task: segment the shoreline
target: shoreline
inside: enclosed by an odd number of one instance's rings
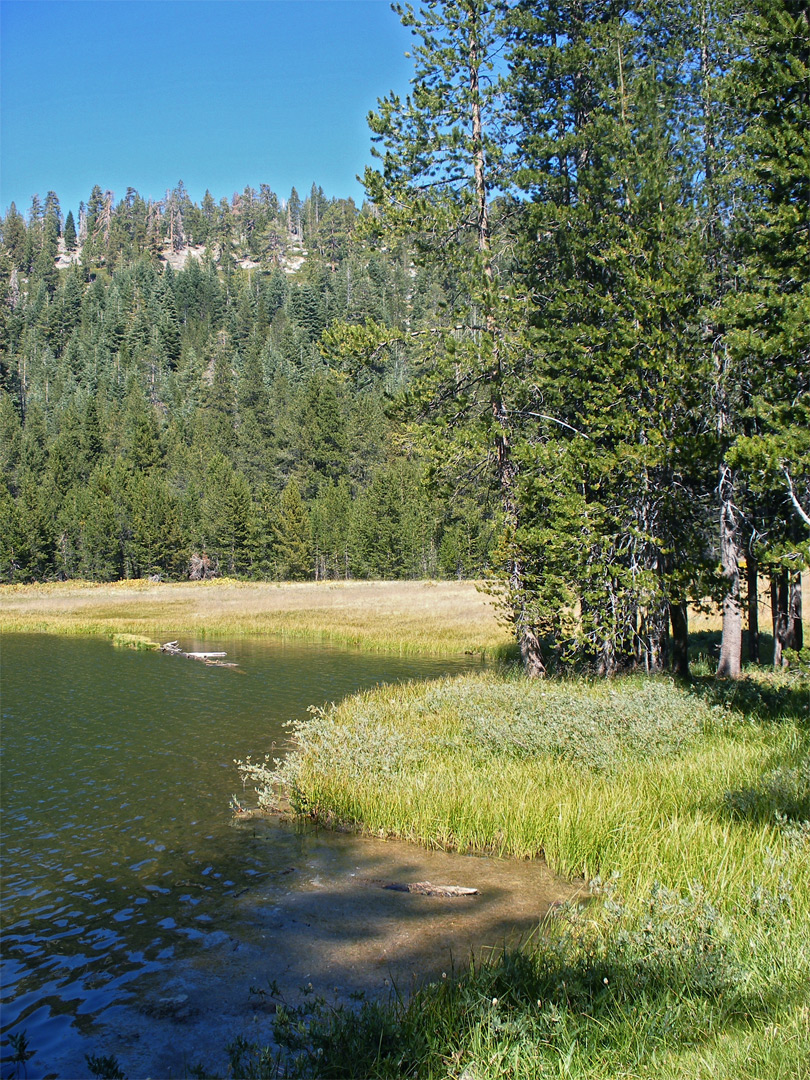
[[[500,672],[475,673],[426,684],[366,691],[295,724],[296,749],[280,768],[250,771],[261,804],[280,785],[294,796],[294,810],[315,822],[470,855],[483,853],[542,863],[565,880],[585,879],[595,902],[562,905],[523,946],[465,969],[456,980],[428,985],[397,1006],[359,1016],[314,1008],[304,1017],[309,1047],[351,1047],[330,1075],[389,1076],[407,1060],[414,1075],[446,1076],[448,1038],[467,1076],[499,1080],[504,1059],[522,1063],[507,1074],[517,1080],[556,1074],[560,1058],[577,1062],[570,1076],[626,1078],[654,1071],[663,1080],[706,1076],[753,1080],[766,1076],[804,1076],[810,1037],[808,898],[801,885],[810,869],[810,780],[806,705],[810,678],[798,672],[759,671],[732,685],[703,676],[687,687],[664,677],[627,676],[613,681],[563,680],[539,684]]]
[[[397,654],[447,656],[469,654],[494,658],[508,654],[511,643],[507,630],[499,623],[494,602],[472,581],[331,581],[298,583],[244,582],[219,578],[211,582],[155,583],[141,580],[111,583],[69,582],[0,586],[0,633],[36,633],[108,636],[168,631],[197,638],[264,637],[335,644]]]

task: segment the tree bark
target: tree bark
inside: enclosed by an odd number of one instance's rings
[[[747,593],[748,615],[748,658],[750,662],[758,664],[760,660],[760,644],[758,614],[758,561],[750,551],[747,558]]]
[[[788,605],[789,587],[787,570],[780,570],[771,577],[771,603],[774,651],[773,652],[773,666],[777,668],[783,666],[783,650],[786,646],[788,634]]]
[[[669,634],[669,627],[670,619],[668,605],[664,604],[656,607],[644,615],[639,630],[639,637],[642,642],[642,660],[645,670],[649,674],[659,673],[665,670],[668,664],[671,650],[671,640]]]
[[[784,649],[800,651],[803,647],[802,604],[802,590],[801,571],[793,572],[782,569],[771,579],[771,600],[773,624],[774,651],[773,662],[774,667],[786,666],[787,662],[784,656]]]
[[[541,678],[545,676],[546,672],[539,640],[534,630],[527,626],[523,626],[520,632],[520,637],[519,641],[522,661],[526,675],[531,678]]]
[[[803,648],[802,602],[802,585],[801,572],[799,571],[793,574],[789,590],[787,647],[798,652]]]
[[[492,269],[490,251],[490,235],[488,214],[487,191],[485,176],[485,162],[479,81],[479,69],[480,65],[478,27],[474,16],[470,28],[469,47],[469,81],[472,106],[472,148],[477,214],[478,247],[484,258],[484,273],[488,281],[492,281]]]
[[[722,608],[723,625],[719,660],[716,674],[718,678],[738,679],[741,673],[742,627],[742,616],[740,600],[740,561],[739,530],[733,498],[734,494],[733,474],[726,464],[722,464],[718,489],[720,504],[720,541],[721,563],[725,586]]]
[[[672,629],[672,669],[676,677],[687,680],[691,679],[688,655],[688,613],[686,601],[677,602],[670,602],[669,607],[670,618]]]

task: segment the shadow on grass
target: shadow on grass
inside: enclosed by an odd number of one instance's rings
[[[721,630],[710,630],[692,631],[689,635],[689,653],[690,663],[700,664],[702,661],[714,671],[719,656],[722,636]],[[759,662],[761,666],[769,667],[772,663],[774,644],[772,634],[762,631],[759,635]],[[743,663],[750,663],[749,634],[747,630],[743,632],[742,647]]]
[[[772,672],[769,677],[760,669],[750,669],[739,680],[718,680],[711,676],[697,677],[683,688],[711,706],[719,707],[732,724],[753,721],[769,723],[793,722],[803,729],[790,744],[766,755],[757,783],[724,792],[723,807],[733,819],[759,824],[800,823],[810,820],[810,677],[799,672]]]
[[[781,761],[771,761],[771,767],[764,770],[756,784],[726,792],[724,796],[724,808],[735,819],[760,824],[777,823],[784,828],[810,822],[810,755],[794,753],[784,756]]]
[[[810,679],[806,676],[778,676],[771,681],[766,681],[751,674],[745,674],[738,680],[718,680],[713,676],[696,676],[685,688],[711,706],[718,706],[745,719],[763,721],[777,721],[790,720],[797,721],[804,726],[810,726]]]
[[[521,1076],[560,1074],[560,1062],[567,1062],[566,1075],[627,1075],[625,1070],[657,1055],[696,1047],[729,1026],[765,1020],[800,997],[799,990],[772,979],[752,977],[745,948],[701,894],[681,897],[660,888],[652,893],[639,918],[627,919],[620,904],[606,898],[605,917],[598,922],[580,908],[567,909],[545,927],[546,933],[519,951],[507,952],[496,961],[472,967],[458,978],[440,981],[416,992],[408,1002],[398,998],[388,1004],[366,1003],[359,1009],[334,1009],[316,1001],[305,1011],[280,1007],[275,1030],[282,1056],[275,1059],[279,1072],[262,1071],[260,1062],[270,1065],[268,1054],[246,1043],[231,1047],[233,1076],[404,1077],[518,1075],[504,1066],[508,1061],[519,1062]],[[781,930],[790,900],[780,895],[771,897],[763,916]],[[487,1063],[500,1065],[487,1072]]]

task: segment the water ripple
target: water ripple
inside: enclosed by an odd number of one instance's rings
[[[237,781],[232,759],[280,752],[287,739],[286,721],[304,715],[306,708],[385,681],[430,676],[467,665],[364,655],[343,650],[253,642],[206,642],[205,648],[226,650],[246,675],[182,663],[160,654],[116,650],[106,641],[6,634],[3,640],[2,856],[4,871],[2,995],[4,1032],[25,1026],[30,1042],[44,1056],[67,1037],[66,1031],[126,998],[133,978],[151,970],[168,972],[182,955],[223,944],[239,917],[231,896],[290,857],[232,827],[228,805]]]

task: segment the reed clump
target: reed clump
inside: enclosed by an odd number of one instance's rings
[[[114,647],[132,649],[138,651],[155,651],[160,649],[160,643],[152,640],[143,635],[123,633],[113,634],[112,643]]]
[[[805,676],[757,676],[722,687],[707,679],[687,688],[665,679],[529,683],[519,677],[488,674],[375,690],[314,712],[292,728],[296,748],[283,763],[245,763],[260,800],[270,801],[282,785],[299,811],[317,819],[436,846],[546,860],[561,875],[586,878],[598,902],[562,910],[524,948],[386,1006],[367,1004],[360,1012],[314,1004],[276,1033],[301,1076],[536,1077],[809,1077],[810,1040],[810,683]]]

